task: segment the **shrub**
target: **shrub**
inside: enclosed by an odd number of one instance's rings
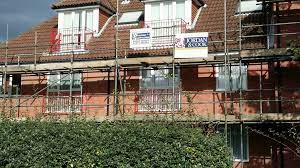
[[[109,123],[105,122],[101,123],[89,122],[50,122],[28,121],[19,122],[1,121],[0,126],[0,167],[215,167],[219,168],[226,167],[232,167],[232,162],[230,153],[225,144],[222,136],[216,134],[207,136],[202,134],[201,128],[187,128],[187,126],[138,123]]]

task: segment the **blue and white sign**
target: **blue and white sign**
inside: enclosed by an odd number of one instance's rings
[[[144,28],[140,29],[131,29],[130,32],[130,48],[135,49],[143,48],[147,48],[152,47],[152,29],[150,28]]]
[[[203,58],[208,57],[208,32],[202,32],[200,33],[191,33],[177,34],[175,38],[175,53],[174,58]]]

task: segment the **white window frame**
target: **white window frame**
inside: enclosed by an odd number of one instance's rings
[[[245,15],[255,13],[260,13],[262,12],[262,4],[258,2],[255,0],[241,0],[241,4],[240,6],[239,0],[238,1],[236,9],[235,14],[238,15],[241,13],[243,15]],[[261,8],[261,9],[254,10],[253,6],[252,7],[253,9],[252,10],[248,10],[252,8],[248,5],[252,5],[256,4],[257,6],[257,8]],[[244,5],[246,6],[247,5],[247,8],[245,7],[242,7]],[[239,12],[240,8],[241,8],[241,12]],[[248,4],[244,4],[247,3],[248,3]]]
[[[150,78],[151,82],[151,86],[149,86],[149,90],[168,90],[168,89],[172,90],[172,86],[165,86],[161,87],[153,86],[154,83],[153,82],[156,69],[149,69],[141,68],[140,71],[139,81],[139,85],[140,91],[143,90],[147,90],[147,87],[142,86],[143,72],[144,70],[150,71],[151,76]],[[174,86],[175,88],[175,97],[177,93],[178,95],[178,101],[177,99],[174,111],[175,110],[179,111],[181,107],[181,96],[179,88],[180,84],[180,68],[176,66],[175,71],[176,71],[175,76],[176,76],[175,81],[176,85]],[[142,107],[146,105],[141,104],[143,105],[139,105],[138,110],[140,112],[148,112],[152,110],[154,111],[152,112],[168,112],[173,109],[153,109],[149,110],[144,107]],[[164,67],[163,70],[165,74],[169,73],[170,70],[172,71],[172,68],[170,69],[167,67]],[[149,103],[153,106],[154,106],[154,100],[152,97],[152,102]],[[164,104],[160,105],[157,106],[164,106]],[[171,78],[172,81],[173,79],[173,77],[169,77]],[[163,69],[158,69],[158,70],[162,70]],[[145,95],[148,96],[152,96],[150,95]],[[177,81],[176,79],[177,77]]]
[[[241,139],[240,132],[240,125],[232,125],[228,127],[228,144],[231,148],[233,156],[233,161],[238,162],[249,162],[249,136],[248,129],[244,127],[243,128],[243,134],[242,138],[247,138],[245,139]],[[236,138],[239,143],[238,142],[239,148],[238,146],[239,150],[241,146],[241,142],[243,142],[243,148],[246,145],[246,152],[243,149],[243,153],[247,153],[246,154],[246,158],[245,159],[243,158],[235,158],[234,154],[233,153],[233,149],[234,147],[232,143],[232,136],[234,136],[235,135],[237,136],[233,138]],[[234,134],[233,131],[236,131]],[[244,154],[243,155],[244,158]],[[246,141],[246,144],[245,143]]]
[[[86,12],[92,10],[93,12],[93,27],[92,31],[95,32],[99,32],[99,10],[100,10],[98,6],[91,6],[89,7],[72,8],[68,9],[60,9],[56,10],[58,13],[58,29],[64,29],[64,13],[72,13],[72,20],[74,20],[75,16],[75,12],[82,11],[83,13],[82,22],[83,24],[81,25],[85,25],[86,21]]]
[[[83,101],[81,96],[72,96],[71,100],[69,96],[60,96],[59,93],[69,93],[70,91],[70,86],[72,85],[69,85],[69,90],[61,90],[62,83],[62,75],[80,75],[80,82],[81,83],[83,78],[82,75],[82,73],[64,74],[58,72],[54,74],[48,74],[47,77],[47,85],[48,89],[47,92],[52,94],[53,93],[58,93],[58,95],[54,95],[54,96],[51,95],[47,97],[46,102],[47,100],[46,107],[46,113],[62,113],[67,112],[65,113],[74,112],[77,113],[82,111],[82,106],[78,105],[77,104],[77,108],[75,108],[69,105],[68,104],[63,106],[55,104],[58,103],[62,103],[66,101],[64,100],[69,101],[75,99],[79,99],[80,103],[81,102]],[[57,77],[57,80],[56,89],[49,89],[50,77],[52,75]],[[73,79],[72,88],[72,92],[77,92],[81,91],[82,87],[80,83],[80,86],[80,88],[74,88],[74,81]],[[52,103],[48,102],[51,100],[55,102],[54,105],[48,105]],[[66,77],[70,80],[71,83],[71,81],[70,77]],[[76,109],[73,111],[72,110],[72,109]]]
[[[142,11],[129,11],[131,12],[126,12],[122,13],[121,17],[120,15],[119,24],[125,25],[132,24],[134,24],[139,23],[140,19],[144,12]]]
[[[230,67],[231,71],[231,72],[236,72],[239,74],[235,74],[233,78],[233,76],[231,76],[232,78],[230,81],[230,74],[229,70],[227,72],[228,77],[229,78],[225,79],[229,81],[225,82],[226,84],[226,89],[224,84],[224,88],[220,88],[219,86],[220,76],[219,71],[220,73],[220,66],[224,67],[226,65],[222,64],[220,64],[215,67],[216,86],[216,91],[231,91],[236,91],[240,90],[240,85],[238,82],[238,87],[236,88],[231,88],[231,90],[230,90],[230,86],[229,85],[231,80],[232,83],[233,81],[234,80],[238,80],[239,83],[240,79],[240,72],[239,67],[241,67],[237,64],[227,65],[227,67],[229,69]],[[242,81],[242,86],[241,90],[247,90],[248,88],[248,69],[246,65],[242,65],[241,68]],[[232,68],[236,68],[239,70],[235,71],[232,71],[234,69]]]
[[[84,7],[65,9],[60,9],[56,10],[58,13],[58,33],[60,33],[62,43],[60,45],[60,50],[61,52],[65,52],[76,51],[81,52],[85,51],[85,42],[89,40],[91,37],[96,35],[99,31],[99,7],[93,6],[89,6],[91,7]],[[72,27],[64,27],[64,21],[65,17],[63,16],[67,13],[71,13],[71,17],[72,19],[71,23]],[[89,11],[92,11],[92,28],[87,30],[86,29],[88,25],[86,25],[87,19],[87,15]],[[74,27],[75,16],[77,12],[81,13],[80,19],[81,25],[81,27]],[[75,43],[78,41],[78,36],[80,37],[80,44]],[[65,36],[67,36],[65,40],[64,34],[67,33]],[[67,29],[71,29],[69,33]]]
[[[151,5],[154,3],[160,3],[160,11],[163,11],[164,9],[164,2],[167,2],[165,1],[144,1],[145,3],[145,22],[149,22],[152,21],[152,16],[151,12],[152,10]],[[183,0],[185,5],[185,18],[182,19],[188,24],[191,24],[192,22],[192,0]],[[176,4],[176,0],[172,0],[169,2],[172,2],[172,9],[173,17],[170,19],[176,19]],[[182,0],[177,0],[177,1],[181,1]],[[160,20],[163,20],[161,17]]]
[[[69,90],[65,90],[61,89],[62,83],[62,75],[66,75],[61,73],[57,72],[59,73],[52,74],[48,74],[47,77],[47,82],[48,92],[69,92]],[[49,84],[51,84],[50,81],[51,76],[56,76],[57,82],[56,82],[57,84],[52,86],[56,86],[56,89],[50,89]],[[79,91],[82,89],[78,88],[74,88],[74,78],[73,80],[72,87],[72,91]],[[80,72],[80,83],[82,83],[82,75]],[[73,74],[67,74],[69,75],[73,75],[74,77],[75,73]],[[70,83],[69,87],[70,89],[71,85]],[[66,78],[70,79],[69,77]],[[77,72],[76,74],[78,74]],[[71,82],[71,80],[69,81]]]

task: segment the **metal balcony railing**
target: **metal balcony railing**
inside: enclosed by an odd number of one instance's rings
[[[59,29],[55,28],[51,31],[50,38],[50,45],[49,52],[52,53],[65,52],[76,51],[85,50],[86,42],[90,40],[93,35],[93,31],[86,28],[78,28],[72,27],[74,28]]]
[[[81,110],[82,98],[79,96],[72,96],[71,98],[68,96],[49,96],[45,99],[47,100],[46,112],[50,113],[65,112],[81,112]]]
[[[173,88],[169,89],[142,89],[140,90],[138,111],[143,112],[150,112],[148,111],[157,112],[165,112],[178,111],[180,107],[180,93],[177,89],[173,95],[172,89]]]
[[[145,28],[152,28],[153,32],[152,41],[152,47],[172,47],[174,43],[175,37],[176,34],[185,33],[187,24],[184,20],[180,19],[169,19],[167,20],[160,20],[145,22],[144,25]]]

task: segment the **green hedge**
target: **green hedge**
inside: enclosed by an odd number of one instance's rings
[[[0,126],[0,167],[206,167],[214,167],[218,168],[232,167],[231,155],[224,143],[224,138],[219,135],[204,136],[200,128],[188,128],[185,126],[180,126],[156,124],[126,123],[114,123],[74,122],[45,122],[31,121],[15,122],[1,121]]]

